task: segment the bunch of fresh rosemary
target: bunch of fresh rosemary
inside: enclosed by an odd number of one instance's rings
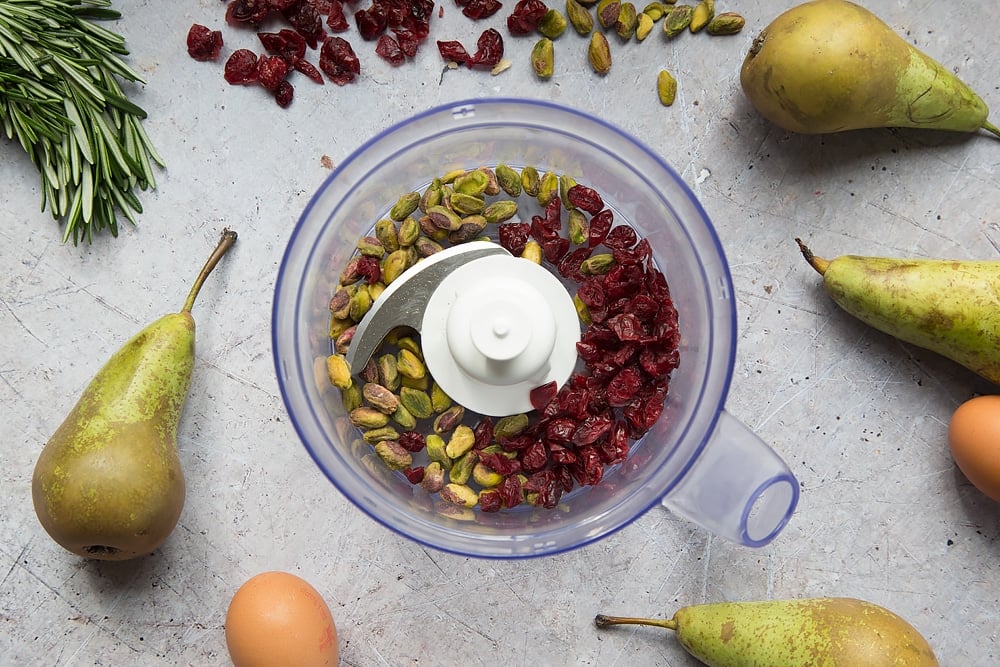
[[[118,232],[117,216],[119,211],[134,225],[134,214],[143,210],[134,189],[156,188],[150,160],[163,167],[163,162],[140,123],[147,114],[125,97],[118,80],[145,83],[120,57],[128,54],[124,38],[92,21],[119,19],[120,13],[110,8],[111,0],[0,0],[0,116],[7,139],[16,138],[37,167],[41,178],[42,210],[47,206],[55,219],[65,224],[63,241],[93,240],[93,232],[108,228],[114,237]]]

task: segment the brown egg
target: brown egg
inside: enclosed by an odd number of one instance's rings
[[[251,578],[238,589],[231,601],[226,616],[225,633],[228,650],[235,667],[259,667],[281,665],[294,665],[298,667],[336,666],[339,662],[339,648],[337,632],[330,609],[320,594],[307,581],[289,573],[273,571],[259,574]]]
[[[972,484],[986,495],[995,500],[1000,501],[1000,395],[984,395],[968,400],[957,409],[951,418],[948,434],[949,443],[953,457],[959,468]]]

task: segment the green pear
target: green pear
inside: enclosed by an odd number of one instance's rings
[[[124,560],[148,554],[160,546],[176,526],[184,504],[185,482],[177,451],[177,431],[192,375],[195,344],[195,322],[190,312],[202,284],[237,238],[236,233],[227,229],[192,287],[181,312],[166,315],[147,326],[122,346],[92,378],[74,407],[44,447],[36,463],[32,483],[33,506],[43,527],[56,542],[77,555],[100,560]]]
[[[1000,383],[1000,261],[924,259],[906,259],[846,255],[827,260],[816,256],[800,239],[796,239],[803,256],[823,278],[824,288],[839,306],[870,326],[906,342],[941,354],[995,383]]]
[[[988,108],[981,98],[953,73],[903,39],[869,10],[845,0],[817,0],[796,6],[783,13],[759,33],[745,57],[740,74],[742,88],[754,107],[766,118],[784,129],[805,134],[823,134],[862,128],[905,127],[970,132],[985,129],[1000,137],[1000,129],[987,121]]]
[[[675,631],[678,641],[687,652],[710,667],[898,667],[937,667],[938,663],[930,646],[920,633],[895,613],[872,603],[850,598],[812,598],[804,599],[714,603],[682,607],[669,619],[646,619],[598,615],[594,621],[600,627],[622,624],[638,624],[662,627]]]

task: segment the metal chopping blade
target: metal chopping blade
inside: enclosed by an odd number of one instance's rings
[[[358,325],[346,356],[352,375],[362,370],[388,333],[399,326],[408,326],[419,332],[422,327],[424,313],[431,297],[442,281],[456,269],[474,260],[495,255],[512,255],[495,242],[475,241],[451,247],[434,254],[404,272],[400,278],[390,284],[374,303]]]

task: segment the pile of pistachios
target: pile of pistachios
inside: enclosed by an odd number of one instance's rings
[[[542,36],[533,47],[531,54],[531,64],[537,76],[542,79],[552,78],[555,67],[555,50],[553,42],[570,26],[581,36],[588,37],[587,59],[594,72],[603,75],[608,73],[612,66],[611,46],[605,33],[614,32],[622,43],[634,39],[640,43],[652,34],[657,23],[662,21],[662,32],[665,39],[672,39],[684,32],[697,33],[702,32],[716,36],[738,34],[745,25],[745,18],[736,12],[716,13],[714,0],[702,0],[695,5],[679,3],[675,0],[653,0],[639,11],[633,2],[619,0],[566,0],[565,14],[554,8],[550,8],[537,29]],[[673,104],[678,86],[675,79],[667,70],[660,70],[657,80],[657,90],[660,101],[666,106]]]
[[[512,461],[516,457],[498,444],[502,439],[515,437],[530,426],[528,414],[511,415],[494,421],[465,411],[434,380],[425,364],[417,332],[404,327],[391,332],[358,375],[353,377],[346,356],[358,324],[385,289],[419,262],[450,245],[476,240],[498,242],[511,250],[502,222],[517,223],[522,194],[543,207],[572,200],[567,192],[577,184],[572,177],[525,167],[519,171],[500,163],[494,168],[458,170],[434,179],[424,191],[404,193],[368,235],[357,241],[357,251],[343,268],[329,305],[330,313],[329,335],[334,347],[325,364],[330,383],[339,390],[347,418],[359,434],[354,445],[368,451],[356,452],[363,460],[377,460],[383,470],[396,471],[455,509],[476,507],[480,494],[502,484],[505,476],[482,462],[498,455]],[[567,235],[573,244],[586,244],[589,237],[586,215],[566,204],[569,213]],[[614,263],[611,254],[597,253],[580,262],[581,275],[607,272]],[[525,235],[518,256],[541,265],[544,260],[541,244]],[[574,300],[583,325],[590,323],[586,307],[577,296]],[[533,502],[528,493],[522,502]]]

